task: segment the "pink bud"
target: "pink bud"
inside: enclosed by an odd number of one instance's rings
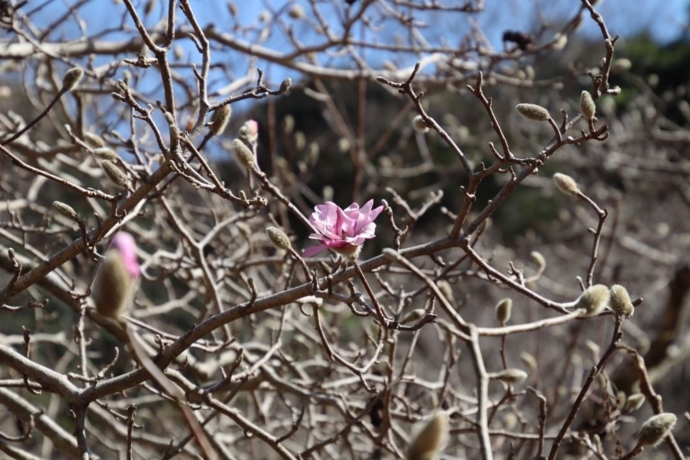
[[[141,270],[137,258],[136,250],[137,246],[134,238],[130,233],[124,232],[120,232],[115,234],[111,242],[110,248],[119,251],[127,269],[132,278],[137,278],[140,274]]]
[[[101,315],[118,320],[131,306],[135,283],[141,271],[136,254],[136,242],[131,234],[124,232],[119,232],[113,237],[110,247],[105,254],[105,259],[97,274],[93,284],[92,297],[97,310]]]

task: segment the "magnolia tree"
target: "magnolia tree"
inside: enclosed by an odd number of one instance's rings
[[[633,184],[631,196],[663,187],[657,177],[681,177],[690,170],[675,154],[690,138],[680,125],[670,126],[662,116],[625,119],[614,108],[620,90],[614,79],[631,64],[614,56],[619,41],[592,1],[564,2],[564,18],[533,33],[505,29],[502,49],[496,49],[474,20],[502,10],[502,2],[370,0],[279,2],[279,6],[180,0],[142,3],[77,1],[67,5],[14,0],[2,2],[4,105],[0,118],[0,289],[0,451],[10,458],[225,458],[392,458],[421,459],[647,458],[654,447],[667,458],[685,458],[674,433],[676,407],[660,397],[658,384],[674,365],[665,352],[679,333],[680,316],[666,315],[658,339],[641,304],[671,281],[670,303],[681,305],[690,275],[677,267],[679,242],[666,231],[670,245],[660,249],[620,209],[627,188],[608,185],[612,171]],[[589,22],[598,26],[594,65],[572,65],[560,75],[540,78],[538,64],[563,57],[580,25]],[[639,138],[618,164],[601,164],[641,132],[656,130],[657,136],[675,136],[663,157],[650,156],[652,140]],[[517,219],[542,226],[537,210],[556,202],[552,231],[505,236]],[[279,116],[280,101],[299,93],[318,111],[320,122],[306,120],[298,105]],[[677,221],[644,204],[629,209],[671,226]],[[486,128],[474,134],[462,125],[463,112]],[[544,197],[525,202],[520,190],[537,191]],[[466,34],[453,25],[469,18]],[[463,101],[450,111],[443,99]],[[310,122],[325,128],[308,133]],[[374,107],[372,93],[385,102]]]

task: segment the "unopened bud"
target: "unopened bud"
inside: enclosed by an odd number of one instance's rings
[[[655,447],[669,435],[676,424],[677,418],[673,413],[663,413],[650,417],[643,425],[638,436],[638,443],[643,446],[650,446]]]
[[[493,380],[497,380],[505,383],[514,384],[523,382],[529,376],[525,371],[518,369],[512,368],[501,371],[489,374],[489,378]]]
[[[113,161],[118,159],[118,155],[113,149],[106,147],[101,147],[93,149],[93,153],[96,157],[104,160],[108,160]]]
[[[303,9],[301,5],[295,4],[294,3],[288,11],[288,15],[293,19],[297,20],[303,18],[305,14]]]
[[[512,299],[506,298],[500,301],[496,306],[495,312],[496,314],[496,318],[501,325],[505,326],[509,320],[511,315],[512,305]]]
[[[209,129],[210,133],[214,135],[221,135],[225,130],[228,124],[232,114],[231,105],[227,104],[222,106],[215,110],[211,117],[211,121],[212,123]]]
[[[234,153],[238,161],[244,166],[252,170],[254,166],[254,156],[252,152],[246,144],[239,139],[235,139],[232,143]]]
[[[275,227],[271,226],[266,229],[266,232],[270,240],[277,248],[289,251],[292,246],[289,238],[282,229]]]
[[[522,104],[517,104],[516,109],[521,115],[531,120],[542,122],[547,121],[550,117],[548,110],[541,106],[534,104],[524,103],[520,103]]]
[[[293,132],[295,124],[295,120],[293,116],[291,114],[287,114],[283,119],[283,132],[285,135],[289,135]]]
[[[175,46],[173,50],[174,55],[177,60],[181,60],[184,56],[184,50],[181,46],[177,45],[179,46]]]
[[[413,126],[416,131],[420,133],[427,133],[429,130],[429,128],[426,121],[425,120],[421,115],[418,115],[414,117],[413,122]]]
[[[65,203],[58,201],[54,201],[52,204],[53,209],[64,216],[73,220],[77,220],[78,215],[76,211],[70,206]]]
[[[618,314],[628,317],[632,316],[634,312],[634,307],[626,288],[620,285],[613,285],[610,290],[610,305],[612,310]]]
[[[636,393],[628,397],[625,408],[625,412],[633,412],[637,410],[642,407],[646,399],[644,395],[640,393]]]
[[[556,173],[553,177],[554,182],[557,187],[562,193],[572,195],[576,195],[580,192],[579,188],[577,184],[573,178],[567,175],[560,173]]]
[[[350,150],[350,143],[348,139],[343,137],[338,140],[338,149],[340,153],[345,153]]]
[[[537,251],[532,251],[530,255],[534,263],[536,264],[540,271],[543,271],[546,267],[546,261],[543,255]]]
[[[236,225],[237,228],[244,237],[248,239],[252,236],[252,232],[253,233],[251,229],[246,223],[242,222],[238,222]]]
[[[287,78],[281,82],[279,90],[279,93],[282,94],[286,92],[291,88],[292,82],[291,78]]]
[[[622,59],[617,59],[612,63],[611,67],[611,71],[614,72],[621,72],[629,70],[632,66],[632,64],[630,60],[625,58],[620,58]]]
[[[586,311],[586,316],[597,316],[605,308],[609,301],[609,289],[605,285],[600,284],[594,285],[585,290],[578,300],[576,307],[579,308],[584,308]]]
[[[123,171],[110,160],[106,160],[101,163],[101,166],[106,176],[115,184],[122,187],[127,187],[128,179],[126,173]]]
[[[567,44],[568,40],[568,39],[567,35],[562,34],[558,33],[554,38],[552,45],[552,49],[558,51],[564,49]]]
[[[441,280],[436,283],[438,288],[446,299],[450,301],[454,300],[453,290],[451,286],[448,282],[444,280]]]
[[[84,73],[83,69],[79,67],[75,67],[70,69],[64,74],[62,88],[65,91],[71,91],[75,89],[78,85],[82,78]]]
[[[595,117],[596,109],[596,105],[593,99],[591,94],[587,91],[582,91],[580,101],[580,110],[583,116],[587,120],[591,120]]]
[[[86,131],[83,135],[85,141],[94,147],[105,147],[106,145],[105,141],[99,136],[93,133],[87,132]]]
[[[537,369],[538,365],[536,358],[532,355],[531,354],[526,352],[522,352],[520,355],[520,358],[525,365],[530,369],[534,371],[535,370]]]
[[[300,151],[304,149],[306,145],[306,137],[303,131],[298,131],[294,134],[294,138],[295,148],[299,151]]]
[[[98,313],[109,318],[120,320],[122,315],[131,307],[135,279],[139,276],[140,268],[136,258],[136,244],[131,235],[121,232],[115,236],[112,246],[105,254],[105,259],[98,272],[94,281],[92,291],[92,297]]]
[[[449,422],[449,416],[444,412],[439,411],[433,416],[426,423],[411,441],[406,454],[406,460],[429,459],[434,458],[436,453],[443,448],[448,436]]]

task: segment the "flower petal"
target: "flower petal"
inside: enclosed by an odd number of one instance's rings
[[[302,254],[303,257],[311,257],[327,249],[326,245],[321,244],[321,245],[312,246],[305,249]]]

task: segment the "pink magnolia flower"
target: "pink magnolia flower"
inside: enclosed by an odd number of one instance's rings
[[[330,248],[344,255],[353,255],[366,240],[374,238],[376,226],[374,221],[383,209],[383,205],[372,210],[373,200],[369,200],[361,209],[357,203],[353,203],[344,210],[329,200],[325,204],[315,206],[315,211],[309,219],[316,231],[309,238],[319,240],[322,244],[307,248],[303,253],[303,257],[309,257]]]

